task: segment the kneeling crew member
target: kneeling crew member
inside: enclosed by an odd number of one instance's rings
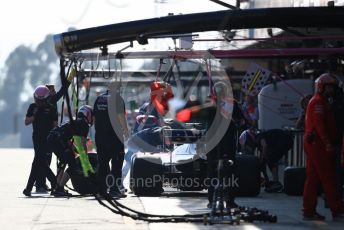
[[[52,195],[57,196],[67,196],[71,195],[63,189],[70,177],[75,171],[76,165],[75,154],[73,150],[73,146],[71,140],[75,136],[81,136],[82,145],[87,153],[87,149],[86,145],[88,132],[90,127],[93,123],[93,111],[91,106],[85,105],[78,110],[77,117],[73,122],[69,121],[54,129],[49,133],[48,140],[48,144],[51,149],[55,154],[62,164],[67,164],[68,168],[64,173],[61,169],[59,173],[62,173],[61,178],[57,183],[58,183],[56,187],[52,192]]]
[[[288,152],[293,146],[293,137],[292,133],[286,130],[278,129],[272,129],[260,132],[261,133],[256,134],[255,130],[250,129],[243,131],[239,138],[239,141],[241,145],[242,152],[245,154],[252,154],[253,156],[256,146],[260,152],[260,161],[261,171],[264,177],[265,191],[268,192],[281,192],[283,189],[283,185],[279,182],[278,169],[278,164],[283,156],[287,156]],[[270,169],[272,177],[272,182],[268,177],[266,169],[266,165]]]

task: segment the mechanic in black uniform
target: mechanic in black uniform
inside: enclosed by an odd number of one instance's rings
[[[68,196],[71,194],[67,191],[63,189],[70,177],[75,172],[76,166],[75,154],[71,140],[73,136],[77,136],[81,137],[82,146],[87,153],[87,149],[86,145],[88,132],[90,127],[93,123],[93,111],[90,105],[84,105],[79,108],[77,115],[76,120],[67,122],[51,130],[49,134],[47,139],[49,147],[55,154],[62,164],[67,164],[68,168],[66,171],[58,169],[58,174],[62,173],[61,174],[61,180],[57,180],[57,185],[51,194],[57,197],[62,196]]]
[[[57,107],[57,103],[65,94],[69,87],[71,83],[71,82],[76,75],[76,71],[75,68],[72,68],[67,78],[62,78],[62,85],[58,92],[56,92],[55,87],[53,84],[46,84],[46,87],[50,90],[50,94],[47,100],[48,100],[49,105],[50,104],[58,111]]]
[[[255,130],[250,129],[243,131],[239,138],[239,141],[242,147],[242,150],[246,150],[250,149],[252,151],[247,151],[242,153],[249,154],[254,154],[255,148],[258,148],[260,152],[260,157],[261,171],[263,174],[265,182],[265,192],[279,192],[283,190],[283,185],[279,182],[278,169],[278,163],[283,156],[287,156],[288,152],[293,146],[293,137],[292,133],[286,130],[278,129],[273,129],[262,131],[258,133]],[[272,176],[272,180],[270,180],[267,174],[266,170],[266,166],[268,166],[271,172]]]
[[[58,92],[55,91],[55,86],[52,84],[46,84],[46,86],[49,90],[50,91],[49,96],[47,99],[48,104],[49,104],[54,107],[55,110],[58,115],[57,101],[58,102],[59,101],[67,90],[70,84],[71,83],[67,80],[65,78],[62,82],[62,85]],[[45,192],[49,190],[48,186],[46,184],[46,174],[43,172],[41,172],[37,179],[36,184],[36,191]],[[50,151],[46,156],[46,160],[49,166],[50,166],[52,158],[52,154]]]
[[[95,139],[98,157],[98,176],[99,194],[109,194],[112,196],[121,197],[125,197],[122,181],[122,169],[124,158],[124,138],[128,136],[128,129],[125,116],[125,106],[124,101],[120,94],[120,84],[115,81],[106,92],[98,96],[94,104],[95,137]],[[111,160],[111,171],[109,166]]]
[[[214,185],[214,181],[220,179],[225,179],[228,183],[228,179],[232,179],[235,171],[235,156],[237,149],[237,125],[241,123],[241,121],[245,119],[244,115],[242,113],[236,100],[229,98],[228,87],[225,83],[219,82],[214,85],[214,87],[216,94],[216,113],[220,113],[221,119],[218,121],[213,121],[210,125],[222,125],[225,123],[229,124],[225,133],[221,138],[219,142],[216,147],[211,150],[207,155],[207,159],[208,163],[207,170],[208,178],[210,181],[208,189],[208,200],[209,202],[207,206],[208,208],[212,207],[213,196],[215,187]],[[228,184],[224,184],[224,196],[226,204],[226,208],[236,208],[234,189],[232,184]],[[227,111],[232,113],[232,118],[228,117],[221,111],[223,108],[224,98],[230,99],[226,103],[230,103],[233,109],[232,111]],[[218,166],[219,160],[223,160],[224,168],[223,166],[222,174],[225,178],[218,178],[218,172],[217,168]],[[211,114],[211,110],[209,113],[210,117],[214,117],[214,110]],[[219,122],[219,124],[215,124],[214,122]]]
[[[57,113],[54,107],[47,103],[47,99],[49,96],[49,90],[45,85],[40,85],[35,89],[34,94],[35,103],[30,104],[26,116],[25,121],[25,125],[29,125],[32,124],[33,128],[33,133],[32,135],[35,154],[29,178],[26,187],[22,193],[27,196],[31,196],[31,191],[35,182],[40,177],[38,177],[40,173],[44,173],[48,178],[50,182],[52,187],[56,187],[56,179],[54,174],[50,168],[47,161],[47,156],[50,152],[48,148],[47,138],[49,131],[53,129],[57,124]]]
[[[67,90],[70,84],[71,83],[66,80],[62,85],[58,92],[56,92],[55,87],[53,84],[46,84],[46,87],[50,90],[50,94],[48,99],[48,103],[49,103],[53,106],[54,106],[57,111],[57,103],[62,97]]]

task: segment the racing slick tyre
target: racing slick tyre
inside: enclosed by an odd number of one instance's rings
[[[131,166],[130,175],[130,188],[135,195],[140,196],[159,196],[163,191],[162,184],[163,186],[163,168],[161,159],[159,155],[150,154],[146,153],[139,153],[133,157]]]
[[[306,171],[305,167],[286,167],[284,171],[284,189],[286,194],[292,196],[302,196],[303,193],[306,176]]]
[[[79,157],[78,157],[74,160],[76,160],[76,164],[77,166],[75,171],[71,176],[71,182],[75,191],[82,195],[91,194],[95,194],[97,191],[96,175],[90,175],[87,177],[84,176]],[[97,154],[95,153],[88,153],[88,157],[91,164],[94,170],[96,171],[97,167]]]
[[[236,180],[238,181],[238,185],[235,191],[237,196],[246,196],[253,197],[259,195],[260,191],[260,170],[259,161],[258,157],[251,155],[247,155],[244,154],[240,155],[236,155],[235,177],[239,179]]]

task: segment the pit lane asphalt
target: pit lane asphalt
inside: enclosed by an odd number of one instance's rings
[[[90,229],[94,230],[120,229],[127,230],[132,229],[139,230],[184,229],[188,230],[201,229],[229,229],[228,225],[221,225],[205,226],[201,223],[148,223],[140,221],[135,221],[129,218],[114,214],[107,209],[99,205],[97,201],[92,197],[55,198],[47,194],[35,194],[33,189],[33,198],[27,198],[22,193],[28,178],[33,157],[33,149],[0,149],[0,179],[1,183],[0,190],[0,229],[5,230],[14,229],[18,230],[65,229]],[[237,198],[237,203],[242,206],[255,207],[266,210],[278,216],[278,223],[245,223],[238,226],[230,226],[231,229],[255,230],[260,229],[292,229],[296,230],[311,229],[343,229],[344,223],[336,223],[331,220],[329,209],[324,209],[323,201],[319,198],[318,211],[327,216],[327,221],[323,222],[312,221],[310,222],[302,221],[302,197],[291,197],[284,194],[270,194],[263,192],[256,198]],[[198,193],[184,194],[172,192],[161,197],[138,197],[128,193],[128,197],[120,200],[124,204],[137,210],[157,214],[179,214],[208,212],[206,208],[207,200],[205,193]],[[55,161],[53,160],[52,167],[55,172]]]

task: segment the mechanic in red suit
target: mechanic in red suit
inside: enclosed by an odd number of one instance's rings
[[[307,173],[303,196],[303,220],[323,220],[326,218],[316,212],[317,198],[317,192],[320,185],[322,185],[334,220],[343,221],[344,219],[344,208],[336,188],[335,159],[335,153],[333,145],[335,137],[336,129],[334,114],[329,103],[329,98],[333,97],[337,86],[337,80],[329,74],[325,73],[315,80],[316,91],[314,95],[311,99],[307,108],[305,122],[304,145],[307,158],[306,173]]]

